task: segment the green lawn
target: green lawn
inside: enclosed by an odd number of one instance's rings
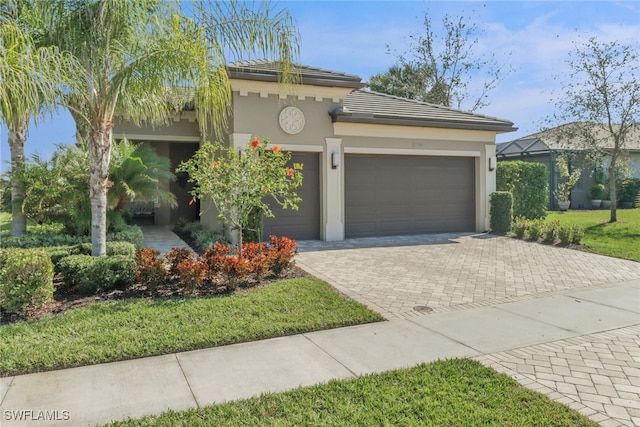
[[[345,299],[325,282],[310,276],[303,278],[285,280],[231,296],[126,300],[103,302],[72,310],[44,319],[0,326],[0,376],[4,376],[123,360],[230,344],[383,320],[381,316],[369,310],[361,304]]]
[[[572,211],[564,212],[549,212],[546,221],[558,220],[562,223],[578,224],[585,228],[585,235],[581,243],[595,252],[604,255],[632,260],[640,262],[640,208],[633,209],[617,209],[617,223],[608,223],[611,213],[607,210]]]
[[[349,380],[333,380],[328,383],[277,394],[267,394],[250,399],[178,412],[172,411],[156,416],[110,424],[110,426],[312,426],[533,426],[541,427],[594,426],[599,425],[565,406],[550,400],[541,394],[526,389],[509,377],[468,359],[453,359],[385,373],[364,376]]]
[[[11,214],[6,212],[0,212],[0,233],[4,233],[5,232],[10,233],[11,231]]]

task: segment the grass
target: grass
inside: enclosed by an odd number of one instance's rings
[[[170,411],[160,415],[110,424],[110,426],[207,426],[216,425],[253,426],[438,426],[598,426],[594,422],[561,404],[550,400],[541,394],[526,389],[509,377],[468,359],[452,359],[384,373],[364,376],[348,380],[333,380],[328,383],[277,394],[264,394],[255,398],[183,411]]]
[[[640,208],[633,209],[617,209],[617,223],[609,223],[610,214],[608,210],[575,211],[559,212],[549,212],[546,221],[558,220],[562,223],[578,224],[585,228],[585,234],[582,243],[596,253],[640,262]]]
[[[266,286],[230,296],[128,300],[102,302],[68,311],[48,318],[0,326],[0,376],[5,376],[88,365],[257,340],[318,330],[379,321],[384,319],[360,304],[344,298],[323,281],[310,277],[284,280]]]
[[[10,233],[11,231],[12,226],[11,219],[11,213],[4,212],[0,212],[0,233]]]

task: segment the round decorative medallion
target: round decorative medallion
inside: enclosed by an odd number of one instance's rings
[[[292,106],[288,106],[283,109],[280,113],[279,118],[279,123],[281,127],[286,133],[291,134],[296,134],[302,131],[304,127],[305,123],[305,119],[304,115],[300,109],[296,107]]]

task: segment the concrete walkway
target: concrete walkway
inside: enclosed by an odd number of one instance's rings
[[[501,299],[483,298],[480,304],[464,304],[464,309],[432,310],[383,322],[169,355],[0,379],[0,413],[2,426],[53,425],[82,426],[159,413],[169,409],[177,410],[248,397],[265,392],[276,392],[327,381],[334,378],[347,378],[453,357],[470,357],[514,377],[523,384],[570,406],[605,426],[618,425],[640,426],[640,279],[623,276],[619,281],[585,287],[571,287]],[[47,422],[35,419],[39,410],[60,420]],[[25,416],[32,421],[15,421],[17,415]],[[364,275],[368,267],[355,269]],[[303,252],[305,263],[312,257]],[[486,277],[486,286],[490,286],[492,278]]]

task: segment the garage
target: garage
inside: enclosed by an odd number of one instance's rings
[[[418,234],[428,233],[474,231],[476,214],[475,209],[475,159],[471,157],[454,157],[345,154],[345,238],[355,237]]]
[[[275,218],[264,218],[263,227],[265,240],[270,235],[286,236],[298,240],[320,240],[320,204],[319,153],[307,153],[297,152],[292,155],[292,163],[303,163],[303,181],[302,186],[298,188],[298,195],[302,198],[297,211],[290,209],[283,209],[278,206],[272,208]]]

